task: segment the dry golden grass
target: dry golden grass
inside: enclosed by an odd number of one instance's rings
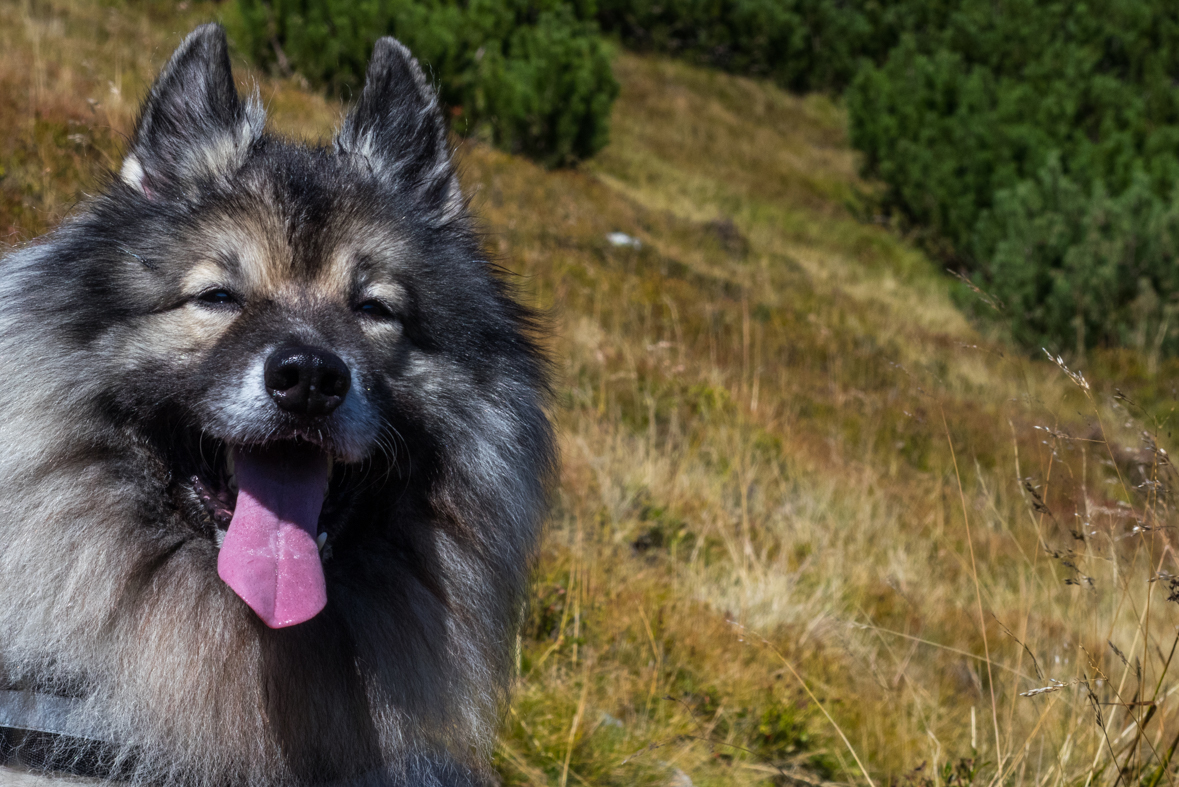
[[[1110,353],[1088,360],[1086,388],[1053,363],[981,336],[954,309],[948,281],[929,260],[886,229],[856,220],[871,204],[872,186],[858,180],[837,104],[666,61],[622,54],[615,67],[623,85],[609,149],[579,170],[552,172],[470,142],[459,146],[463,178],[489,231],[489,243],[536,304],[553,313],[563,471],[538,570],[531,616],[520,642],[518,690],[505,722],[497,764],[507,784],[723,785],[833,781],[943,785],[1175,784],[1172,753],[1179,730],[1171,656],[1176,641],[1171,464],[1153,444],[1169,445],[1175,362],[1150,377],[1134,354]],[[11,242],[43,232],[114,165],[146,83],[185,31],[229,6],[47,1],[0,4],[0,234]],[[289,82],[250,73],[242,65],[243,85],[257,83],[279,130],[303,136],[327,136],[343,108]],[[641,240],[641,249],[612,246],[605,237],[616,230]]]

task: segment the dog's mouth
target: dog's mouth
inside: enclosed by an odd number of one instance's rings
[[[202,447],[202,453],[207,452],[213,454],[214,460],[203,459],[200,467],[189,474],[188,481],[195,496],[213,528],[215,542],[220,547],[232,520],[239,491],[234,450],[223,443],[205,438],[206,445]],[[339,511],[347,471],[346,467],[337,467],[334,458],[327,454],[328,481],[323,491],[323,505],[317,529],[317,544],[323,553],[332,523]],[[310,446],[292,441],[275,446],[272,450],[285,452],[307,450]],[[207,448],[210,441],[215,445],[212,449]]]
[[[272,629],[290,626],[313,618],[327,604],[322,559],[331,517],[333,492],[343,484],[333,482],[333,460],[322,449],[304,442],[280,442],[262,446],[219,446],[212,466],[202,461],[200,469],[190,477],[192,491],[214,526],[214,536],[219,543],[218,574]]]

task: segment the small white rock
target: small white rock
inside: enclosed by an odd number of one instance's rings
[[[639,249],[643,246],[640,240],[621,232],[611,232],[605,237],[613,246],[620,247],[624,246],[636,249]]]

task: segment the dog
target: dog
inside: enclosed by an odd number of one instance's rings
[[[236,91],[223,29],[207,24],[188,35],[149,90],[121,169],[56,230],[11,252],[0,264],[0,749],[0,784],[39,784],[65,780],[203,787],[290,785],[480,785],[494,782],[489,758],[508,693],[529,574],[555,468],[542,325],[483,251],[483,240],[456,177],[437,96],[409,51],[391,37],[376,42],[361,95],[329,145],[311,146],[269,133],[260,101]]]

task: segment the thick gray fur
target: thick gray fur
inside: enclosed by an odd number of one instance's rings
[[[187,37],[152,88],[121,172],[57,230],[13,252],[0,263],[0,665],[0,686],[73,698],[77,724],[115,742],[103,766],[122,784],[226,787],[328,784],[439,787],[490,783],[489,760],[510,683],[512,651],[555,458],[546,412],[546,363],[535,342],[535,321],[488,262],[455,178],[437,99],[408,50],[390,38],[377,43],[362,97],[330,147],[308,147],[268,134],[257,100],[242,101],[234,85],[222,29],[208,24]],[[268,629],[216,574],[218,534],[199,508],[188,480],[221,446],[276,440],[310,441],[338,458],[327,554],[328,608],[307,623],[280,630]],[[329,347],[353,368],[349,405],[315,428],[292,422],[249,391],[264,353],[289,340]],[[237,299],[223,308],[191,288],[202,275]],[[0,771],[3,784],[32,785],[65,777]],[[360,299],[380,297],[386,311],[367,317]]]

